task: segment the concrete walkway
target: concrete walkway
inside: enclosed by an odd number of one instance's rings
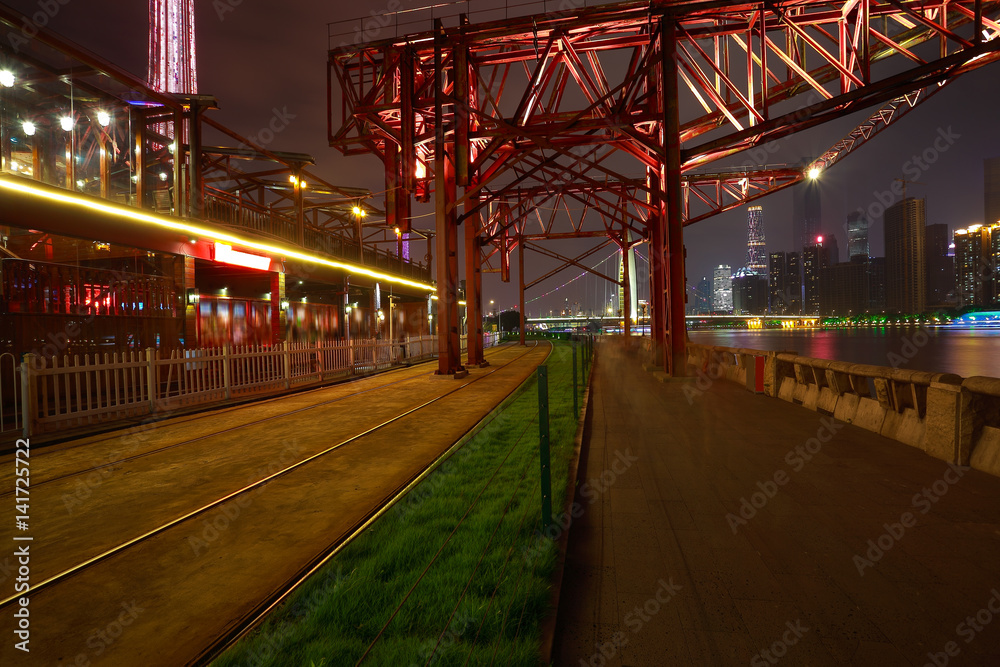
[[[584,445],[577,499],[584,511],[571,530],[553,658],[555,665],[633,666],[698,665],[1000,665],[1000,479],[971,469],[954,468],[917,450],[786,402],[751,394],[733,383],[718,381],[699,394],[691,382],[658,382],[615,343],[599,345],[588,435]]]

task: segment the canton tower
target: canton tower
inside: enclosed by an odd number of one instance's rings
[[[148,84],[158,92],[185,94],[197,94],[194,0],[149,0],[149,53]]]

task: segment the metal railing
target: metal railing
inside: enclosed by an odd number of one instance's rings
[[[291,390],[343,378],[370,374],[407,363],[429,359],[438,355],[437,336],[424,336],[395,341],[369,339],[310,343],[284,343],[274,346],[249,346],[177,350],[162,358],[158,350],[46,358],[28,353],[19,367],[11,354],[0,355],[0,392],[9,374],[14,388],[13,410],[0,415],[2,430],[18,429],[27,437],[153,415],[163,416],[182,408]],[[498,345],[498,334],[484,334],[484,347]],[[12,426],[8,426],[6,414],[13,415]],[[0,405],[5,403],[6,393],[0,393]]]

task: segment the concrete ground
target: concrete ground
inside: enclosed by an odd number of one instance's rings
[[[601,344],[592,391],[589,439],[585,440],[577,498],[584,512],[571,529],[553,656],[554,665],[632,666],[697,665],[999,665],[1000,654],[1000,479],[968,468],[954,468],[917,450],[798,406],[752,394],[732,383],[657,382],[632,355],[612,343]]]
[[[31,458],[30,531],[30,580],[35,585],[353,436],[363,437],[263,486],[198,515],[30,595],[30,654],[14,650],[14,603],[0,607],[0,665],[184,665],[237,620],[296,575],[302,567],[349,532],[452,445],[526,379],[551,349],[543,343],[528,349],[507,346],[488,351],[492,367],[472,369],[465,380],[432,377],[430,364],[355,382],[226,409],[157,422],[146,429],[132,429],[92,437],[52,451],[40,450]],[[2,600],[14,594],[13,519],[0,525]],[[13,514],[13,457],[0,461],[0,494]],[[370,434],[365,431],[477,378],[473,384]]]

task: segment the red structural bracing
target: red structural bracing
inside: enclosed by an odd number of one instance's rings
[[[340,113],[330,112],[330,143],[347,154],[376,153],[387,163],[386,183],[396,203],[435,190],[439,261],[458,244],[453,225],[471,225],[482,251],[472,262],[499,255],[501,274],[509,276],[509,252],[538,248],[539,241],[606,236],[623,248],[630,236],[650,243],[653,338],[664,366],[676,375],[684,369],[684,226],[790,185],[843,159],[957,76],[1000,59],[1000,2],[882,1],[727,3],[696,0],[667,2],[625,2],[472,24],[465,14],[437,19],[433,29],[365,44],[336,46],[329,54],[330,100],[335,82],[343,92]],[[778,139],[844,115],[871,108],[877,110],[845,138],[802,169],[769,169],[752,155]],[[440,303],[449,303],[458,267],[443,266],[438,273]],[[742,167],[712,165],[745,151],[752,158]],[[440,364],[443,373],[459,368],[457,353]],[[438,322],[451,332],[449,308]],[[460,12],[470,3],[455,3]]]

